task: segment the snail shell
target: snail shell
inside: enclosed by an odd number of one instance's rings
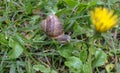
[[[70,40],[70,36],[64,34],[63,26],[62,25],[60,21],[56,15],[52,14],[50,15],[46,18],[46,19],[42,21],[41,26],[41,27],[46,34],[51,38],[56,39],[61,42],[69,42]]]

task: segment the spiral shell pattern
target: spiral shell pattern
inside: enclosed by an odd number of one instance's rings
[[[50,15],[44,20],[42,22],[41,26],[43,30],[49,37],[54,38],[58,37],[59,35],[63,35],[64,33],[62,25],[60,21],[56,15],[52,14]]]

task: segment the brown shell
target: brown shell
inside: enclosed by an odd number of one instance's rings
[[[57,16],[53,14],[49,15],[46,19],[42,21],[41,26],[43,30],[48,36],[52,38],[56,38],[57,36],[65,34],[64,33],[63,28],[61,23]]]

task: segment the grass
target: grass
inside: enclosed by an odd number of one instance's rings
[[[102,33],[98,35],[95,34],[95,29],[91,21],[89,11],[99,6],[105,7],[111,10],[114,10],[116,15],[120,16],[120,1],[118,0],[1,0],[0,3],[0,73],[119,73],[120,71],[120,26],[119,28],[120,21],[118,22],[118,26],[104,33]],[[65,34],[67,34],[71,36],[71,40],[69,43],[65,44],[61,44],[55,40],[50,39],[41,29],[40,25],[42,20],[44,20],[50,13],[54,13],[58,16],[62,23],[64,28]]]

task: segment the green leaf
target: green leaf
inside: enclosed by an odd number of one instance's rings
[[[94,56],[95,54],[95,58],[93,62],[93,68],[101,66],[105,64],[106,62],[107,56],[105,52],[101,50],[98,49],[96,50]]]
[[[57,71],[53,70],[52,69],[50,73],[59,73]]]
[[[93,2],[95,2],[99,5],[104,5],[102,4],[106,3],[100,0],[93,0]]]
[[[120,71],[120,63],[116,63],[116,69],[117,73],[119,73]]]
[[[0,22],[2,22],[8,19],[7,17],[0,17]]]
[[[117,2],[119,2],[119,0],[109,0],[109,1],[111,4]]]
[[[9,54],[9,58],[12,59],[18,58],[22,53],[23,51],[23,45],[14,37],[10,37],[9,40],[9,46],[13,49],[11,50],[10,50]]]
[[[65,65],[69,67],[71,71],[71,72],[76,73],[80,73],[82,69],[82,61],[78,58],[74,56],[67,58],[67,62],[66,60]]]
[[[74,30],[74,34],[75,32],[77,36],[78,35],[85,33],[81,31],[85,28],[80,27],[80,25],[76,23],[73,28]]]
[[[83,65],[83,73],[89,73],[90,71],[89,64],[87,63]]]
[[[92,7],[98,4],[96,3],[98,2],[93,1],[89,3],[88,7]]]
[[[71,56],[72,56],[73,46],[70,44],[66,45],[65,45],[58,49],[59,54],[64,57],[67,58]]]
[[[8,73],[17,73],[15,72],[16,68],[15,64],[11,64],[10,68],[10,72]]]
[[[64,1],[69,7],[73,7],[79,3],[75,0],[64,0]]]
[[[31,21],[28,23],[32,25],[36,23],[37,19],[41,18],[40,17],[39,15],[34,15],[36,16],[31,17]]]
[[[87,52],[84,48],[80,53],[80,58],[82,62],[85,62],[87,58]]]
[[[50,73],[50,68],[48,68],[43,65],[39,65],[41,64],[37,65],[34,65],[33,68],[34,69],[37,71],[40,71],[44,73]]]
[[[26,0],[26,6],[25,4],[27,14],[31,14],[32,12],[32,6],[33,8],[31,1],[32,0]]]
[[[6,37],[5,39],[6,36],[4,34],[0,33],[0,44],[5,45],[9,44],[8,43]]]

